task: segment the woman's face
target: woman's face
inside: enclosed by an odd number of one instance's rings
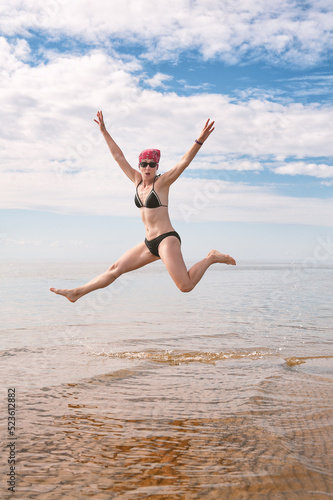
[[[158,168],[158,164],[152,160],[142,160],[140,164],[140,171],[142,175],[143,179],[145,179],[154,178],[156,174]]]

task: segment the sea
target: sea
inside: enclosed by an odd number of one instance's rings
[[[161,262],[122,276],[109,287],[90,293],[73,304],[63,297],[50,292],[49,287],[70,288],[83,284],[107,269],[108,263],[1,262],[0,379],[1,383],[0,420],[1,451],[0,470],[0,498],[49,500],[68,499],[125,500],[202,499],[231,500],[254,499],[321,500],[333,497],[333,264],[324,262],[244,261],[235,266],[215,265],[210,267],[195,289],[187,295],[178,291]]]

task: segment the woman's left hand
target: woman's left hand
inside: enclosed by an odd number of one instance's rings
[[[203,143],[204,142],[206,141],[210,134],[214,131],[215,127],[214,128],[215,121],[210,122],[210,119],[208,119],[205,125],[198,138],[198,141]]]

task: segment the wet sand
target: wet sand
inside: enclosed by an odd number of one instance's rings
[[[283,377],[273,376],[260,383],[260,390],[246,400],[241,411],[238,407],[233,417],[231,410],[224,411],[223,404],[212,405],[212,417],[199,418],[200,411],[186,411],[186,405],[180,405],[179,418],[163,418],[171,408],[173,413],[177,413],[172,398],[163,401],[157,399],[158,387],[149,399],[143,387],[144,379],[138,370],[125,370],[72,384],[19,393],[18,406],[17,487],[14,498],[48,500],[67,498],[126,499],[256,499],[312,499],[327,498],[333,496],[333,452],[332,379],[290,369],[286,361]],[[124,399],[124,393],[137,384],[137,398]],[[7,467],[1,467],[2,479]]]

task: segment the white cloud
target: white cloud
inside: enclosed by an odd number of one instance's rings
[[[236,171],[240,172],[247,171],[261,171],[264,169],[263,165],[259,162],[246,159],[229,157],[224,158],[221,154],[219,155],[211,155],[204,161],[200,160],[193,163],[190,168],[194,170],[209,170]],[[226,177],[230,176],[226,173]]]
[[[201,83],[197,85],[194,85],[188,84],[186,80],[180,79],[182,80],[178,80],[178,82],[182,87],[185,90],[190,91],[194,91],[199,90],[203,92],[207,92],[211,90],[211,89],[215,86],[209,83]]]
[[[333,108],[329,106],[275,103],[268,100],[253,99],[243,102],[232,101],[226,96],[218,94],[205,94],[179,97],[176,93],[162,93],[155,90],[141,90],[140,85],[140,64],[134,59],[124,62],[99,50],[95,50],[83,55],[53,55],[50,62],[32,67],[24,63],[17,57],[12,60],[10,72],[2,71],[2,90],[0,98],[2,113],[0,132],[2,139],[2,158],[7,168],[22,169],[45,168],[50,162],[67,160],[76,150],[84,160],[90,160],[90,155],[100,139],[97,127],[93,121],[97,109],[103,109],[107,124],[127,154],[134,155],[145,146],[146,141],[164,149],[163,157],[171,162],[176,161],[199,132],[206,118],[210,117],[216,119],[216,129],[201,153],[209,162],[209,155],[219,156],[222,161],[225,154],[252,155],[258,158],[265,155],[304,156],[330,156],[333,152],[331,133],[333,118]],[[82,152],[84,142],[88,148],[87,153]]]
[[[0,68],[4,76],[5,76],[18,69],[24,67],[23,61],[28,60],[30,53],[30,48],[26,40],[20,39],[16,39],[13,43],[9,43],[4,37],[0,37]]]
[[[270,187],[251,186],[240,182],[233,182],[231,176],[229,181],[209,179],[199,179],[181,178],[172,186],[170,196],[170,219],[188,222],[201,221],[237,221],[306,224],[332,226],[332,221],[330,215],[333,211],[333,199],[299,198],[279,195]],[[19,182],[15,182],[15,176],[3,173],[1,181],[3,191],[0,208],[48,211],[63,214],[120,215],[126,217],[139,217],[138,210],[134,204],[134,185],[120,172],[100,168],[72,175],[66,174],[59,176],[55,173],[48,172],[42,175],[36,172],[19,175]]]
[[[321,61],[332,47],[332,13],[329,0],[307,2],[306,8],[294,0],[284,0],[277,2],[273,0],[206,0],[164,0],[157,2],[150,0],[129,0],[117,3],[100,0],[72,0],[68,2],[64,0],[37,0],[23,3],[19,0],[5,0],[0,25],[0,30],[9,36],[20,35],[26,36],[29,30],[48,31],[54,38],[64,35],[95,43],[109,43],[111,37],[141,44],[144,48],[142,55],[150,59],[174,59],[184,50],[196,48],[205,59],[220,58],[232,64],[244,59],[262,58],[275,62],[282,62],[303,67],[311,66]]]
[[[171,217],[187,221],[239,221],[269,223],[311,224],[315,225],[332,226],[332,219],[330,215],[333,209],[333,199],[299,198],[278,195],[273,188],[268,187],[250,186],[246,184],[216,180],[180,179],[173,189],[172,199],[175,207],[171,209]]]
[[[333,177],[333,166],[325,164],[306,163],[301,161],[299,162],[291,162],[280,166],[274,169],[275,173],[286,175],[306,175],[315,177],[320,178],[329,178]]]
[[[288,87],[289,91],[292,91],[293,96],[298,97],[319,96],[324,96],[327,100],[331,96],[332,92],[333,75],[320,73],[313,75],[308,75],[300,77],[291,78],[287,80],[282,80],[282,82],[286,82]]]
[[[41,63],[32,67],[23,61],[30,52],[26,46],[1,41],[10,58],[9,65],[3,63],[2,77],[0,137],[1,145],[0,162],[3,173],[1,177],[1,208],[19,208],[45,210],[66,213],[137,215],[137,210],[131,202],[133,188],[113,161],[93,119],[98,108],[103,110],[108,129],[123,150],[131,164],[136,168],[138,152],[146,147],[157,147],[162,150],[161,171],[170,169],[191,145],[208,117],[216,119],[216,129],[193,163],[194,168],[246,171],[262,169],[262,159],[292,156],[301,158],[332,155],[333,147],[331,137],[333,110],[330,106],[276,103],[266,100],[231,101],[226,95],[206,94],[187,96],[142,89],[140,85],[140,64],[134,57],[123,61],[100,50],[94,50],[82,55],[65,55],[49,53],[49,63]],[[224,220],[290,221],[291,217],[298,221],[320,223],[331,208],[329,200],[300,200],[278,196],[274,192],[231,184],[230,188],[216,206],[212,202],[195,217],[217,217]],[[175,189],[176,202],[180,204],[183,198]],[[186,192],[189,184],[180,184]]]
[[[152,78],[145,80],[145,84],[146,82],[150,87],[155,88],[159,87],[166,88],[166,86],[164,82],[171,80],[173,77],[170,75],[160,73],[156,73]]]

